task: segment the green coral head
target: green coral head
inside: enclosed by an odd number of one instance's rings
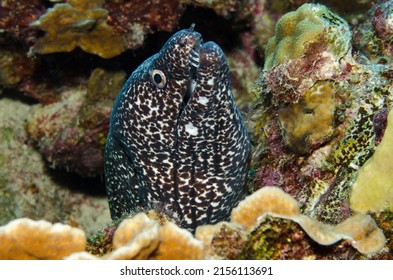
[[[268,70],[281,63],[294,59],[302,58],[306,54],[312,45],[318,45],[323,46],[319,49],[331,52],[338,59],[345,55],[351,46],[350,42],[352,37],[348,23],[340,17],[329,10],[326,6],[319,4],[311,4],[307,3],[298,8],[296,11],[289,12],[280,18],[276,25],[275,35],[268,42],[265,54],[266,59],[265,62],[264,70]]]

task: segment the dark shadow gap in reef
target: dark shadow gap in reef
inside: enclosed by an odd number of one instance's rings
[[[34,105],[39,103],[37,100],[24,94],[24,93],[12,88],[5,88],[0,90],[2,90],[2,91],[0,95],[0,100],[3,99],[10,99],[14,101],[19,101],[27,105]]]
[[[103,178],[99,176],[90,178],[84,177],[72,172],[67,172],[66,170],[47,168],[47,171],[49,175],[54,182],[61,187],[74,191],[83,193],[87,195],[92,196],[101,197],[106,196],[105,186]]]
[[[235,22],[233,18],[229,17],[228,19],[218,15],[212,9],[199,8],[188,6],[180,19],[179,25],[181,29],[189,28],[193,22],[195,26],[194,30],[202,34],[204,42],[213,41],[219,45],[224,51],[230,51],[241,45],[240,33],[250,30],[250,24],[246,21],[239,21]]]

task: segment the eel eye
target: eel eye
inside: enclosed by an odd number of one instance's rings
[[[166,77],[163,71],[156,69],[155,68],[152,72],[151,77],[153,82],[156,86],[157,88],[161,89],[165,87],[167,80],[166,82]]]

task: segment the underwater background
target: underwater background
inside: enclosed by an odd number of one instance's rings
[[[47,258],[64,258],[75,252],[86,251],[72,258],[116,258],[195,259],[208,258],[239,259],[393,259],[393,116],[391,112],[393,92],[393,1],[343,0],[310,1],[298,0],[167,0],[114,0],[24,1],[0,0],[0,243],[7,243],[15,249],[0,245],[0,259]],[[197,229],[195,236],[179,228],[160,212],[139,213],[121,225],[111,222],[103,177],[103,154],[113,103],[122,85],[135,68],[153,54],[157,53],[172,34],[179,30],[190,27],[193,22],[205,41],[214,41],[224,50],[231,70],[232,87],[236,102],[243,115],[253,146],[247,189],[251,196],[239,204],[229,222]],[[23,240],[42,238],[44,242],[51,242],[53,236],[53,242],[63,241],[55,253],[44,255],[45,247],[37,244],[36,252],[25,252]],[[63,224],[59,234],[51,227],[54,222]],[[122,255],[116,250],[125,246],[129,248],[128,254]],[[26,233],[21,238],[14,237],[18,231]],[[184,248],[180,254],[172,248]]]

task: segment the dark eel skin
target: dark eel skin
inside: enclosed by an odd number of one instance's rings
[[[231,211],[246,194],[246,180],[251,147],[248,135],[232,94],[229,69],[224,53],[218,45],[212,42],[203,43],[201,35],[193,30],[194,24],[188,29],[179,31],[170,38],[158,53],[144,61],[131,75],[122,88],[116,100],[111,114],[110,127],[105,149],[105,182],[112,219],[117,219],[137,209],[160,206],[172,213],[174,219],[180,221],[180,226],[192,231],[199,225],[216,223],[228,219]]]

